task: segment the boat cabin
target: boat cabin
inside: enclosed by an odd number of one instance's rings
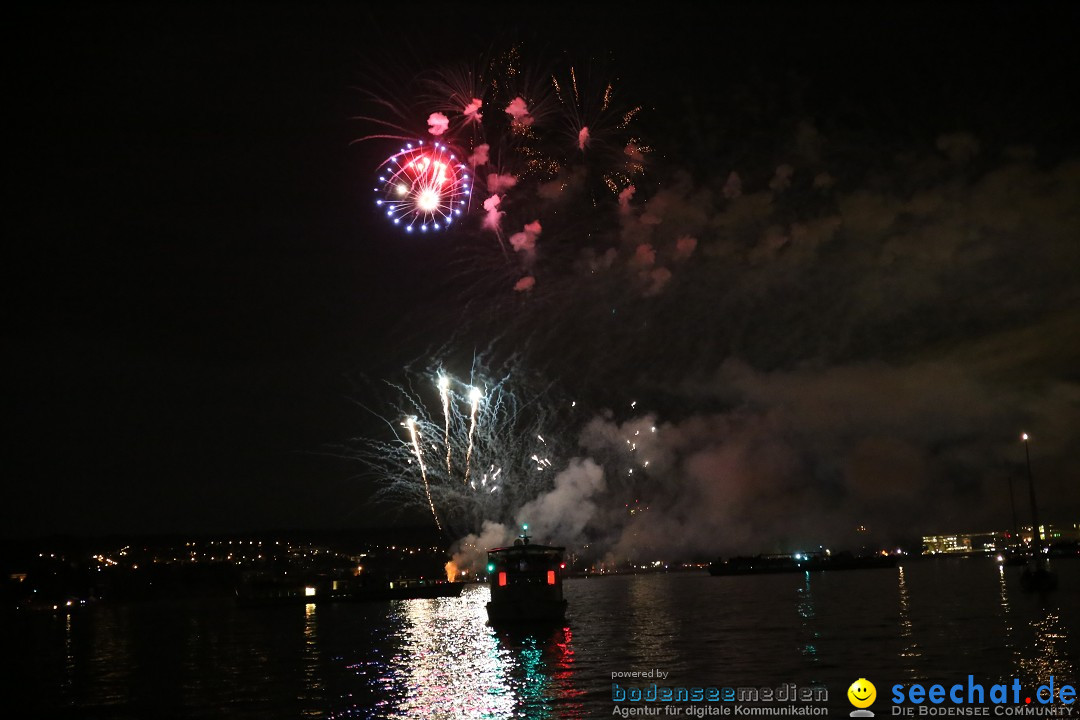
[[[488,571],[491,599],[487,606],[490,623],[560,621],[564,620],[567,603],[563,596],[562,578],[565,567],[563,560],[564,547],[530,544],[528,535],[521,535],[512,546],[488,550]]]

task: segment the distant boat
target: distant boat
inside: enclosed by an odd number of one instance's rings
[[[716,576],[763,574],[870,569],[896,567],[897,557],[893,555],[880,555],[856,556],[846,553],[839,553],[828,555],[821,553],[799,553],[790,555],[773,555],[743,556],[727,559],[719,558],[708,566],[710,574]]]
[[[491,599],[487,606],[490,624],[563,622],[567,604],[563,596],[562,578],[565,567],[563,560],[564,547],[559,547],[530,544],[528,535],[521,535],[512,546],[488,550],[488,573],[490,580]]]
[[[1058,585],[1058,577],[1056,573],[1050,566],[1048,558],[1042,557],[1030,560],[1022,572],[1020,579],[1021,586],[1024,590],[1036,592],[1054,591]]]
[[[1007,566],[1019,566],[1026,565],[1031,559],[1031,553],[1024,548],[1020,547],[1015,547],[1007,549],[1001,553],[1003,564]]]
[[[334,602],[378,601],[448,597],[458,597],[465,585],[442,580],[408,579],[360,583],[356,578],[342,579],[310,578],[306,581],[290,579],[268,574],[253,573],[242,580],[236,588],[235,593],[238,603],[247,606],[319,603]]]

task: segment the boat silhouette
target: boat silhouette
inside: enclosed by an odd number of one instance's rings
[[[1056,589],[1058,585],[1058,578],[1055,570],[1051,567],[1048,555],[1049,550],[1042,537],[1042,526],[1039,521],[1034,483],[1031,467],[1029,443],[1030,436],[1025,432],[1020,436],[1024,446],[1028,480],[1032,520],[1032,556],[1023,569],[1020,579],[1021,586],[1024,590],[1032,592],[1048,592]]]
[[[492,600],[486,605],[491,625],[521,623],[558,623],[564,620],[567,603],[563,596],[564,547],[531,544],[528,534],[523,534],[510,546],[488,550],[488,572]]]

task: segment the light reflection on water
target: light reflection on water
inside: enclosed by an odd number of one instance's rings
[[[61,692],[66,695],[71,692],[74,677],[75,659],[74,655],[72,630],[73,626],[73,619],[70,613],[64,616],[64,671]]]
[[[1021,654],[1019,664],[1019,675],[1024,685],[1033,686],[1050,683],[1051,677],[1055,678],[1056,687],[1060,687],[1064,678],[1076,678],[1074,660],[1069,656],[1068,644],[1069,636],[1056,610],[1047,610],[1044,617],[1031,619],[1030,624],[1034,632],[1033,651]]]
[[[904,567],[901,565],[897,570],[899,597],[899,622],[902,647],[900,652],[905,672],[905,679],[911,680],[920,677],[919,660],[922,654],[918,644],[913,638],[913,625],[911,619],[910,595],[908,589]]]
[[[458,598],[444,598],[432,600],[395,603],[401,618],[402,649],[390,659],[382,669],[385,697],[376,706],[385,717],[461,717],[466,718],[509,717],[514,705],[504,666],[507,659],[490,632],[484,627],[486,594],[477,586],[472,586]]]
[[[797,597],[797,611],[801,620],[802,638],[801,651],[804,656],[815,662],[818,661],[817,643],[820,635],[817,625],[815,605],[812,589],[812,574],[806,571],[803,575],[804,583],[796,589]]]
[[[303,672],[305,692],[301,699],[305,708],[304,717],[318,718],[325,716],[321,710],[323,687],[322,681],[318,631],[318,616],[316,603],[307,603],[304,608]]]
[[[571,684],[573,655],[570,628],[496,632],[487,625],[486,604],[490,596],[486,586],[466,586],[460,598],[396,602],[391,609],[403,641],[400,650],[375,669],[382,693],[372,709],[376,716],[390,718],[539,718],[572,716],[575,706]],[[362,705],[349,707],[337,714],[342,717],[364,715],[367,709]],[[553,706],[558,705],[558,715],[553,714]]]
[[[1056,686],[1075,684],[1080,620],[1080,562],[1060,563],[1061,589],[1045,598],[1020,591],[1017,568],[1001,568],[988,559],[907,561],[902,568],[835,573],[713,578],[698,572],[569,580],[565,588],[570,607],[567,627],[515,632],[497,631],[486,624],[487,587],[467,585],[460,598],[369,603],[337,603],[250,609],[219,600],[88,607],[72,614],[28,613],[0,618],[8,681],[21,688],[14,709],[33,715],[69,713],[70,717],[395,718],[573,718],[611,715],[611,673],[661,669],[671,685],[825,684],[841,710],[844,690],[855,677],[869,677],[881,690],[899,682],[956,681],[970,673],[991,683],[1017,677],[1029,689],[1054,677]]]
[[[1021,649],[1016,645],[1015,632],[1013,625],[1012,611],[1009,601],[1009,589],[1004,565],[998,565],[998,572],[1000,603],[1000,613],[1002,625],[1001,635],[1004,647],[1011,653],[1013,666],[1019,668],[1022,657]],[[1003,675],[996,680],[1006,680]]]
[[[628,603],[619,610],[626,615],[622,618],[631,653],[630,661],[636,665],[652,665],[668,667],[677,660],[679,634],[678,629],[679,617],[670,611],[675,602],[671,596],[673,589],[668,583],[630,583]]]

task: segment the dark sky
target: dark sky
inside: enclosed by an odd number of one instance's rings
[[[969,174],[989,173],[1007,150],[1022,145],[1042,173],[1077,155],[1077,120],[1067,108],[1078,93],[1074,39],[1078,15],[1068,3],[936,5],[732,4],[704,19],[697,11],[552,9],[430,10],[323,5],[313,8],[224,3],[184,10],[118,5],[36,7],[9,22],[8,162],[6,371],[5,534],[242,530],[281,527],[348,527],[381,522],[354,464],[321,454],[326,446],[365,431],[367,420],[353,403],[355,377],[388,377],[426,348],[451,339],[409,324],[437,303],[444,312],[446,250],[402,242],[373,216],[367,197],[370,173],[383,148],[349,143],[366,131],[353,117],[365,110],[358,87],[435,63],[467,59],[520,41],[546,56],[612,54],[619,81],[645,104],[658,166],[685,169],[701,187],[739,167],[747,183],[766,184],[804,120],[829,139],[838,184],[911,193],[926,179],[914,149],[949,154],[938,138],[958,133],[978,137],[980,152]],[[843,349],[813,354],[819,360],[876,359],[897,325],[855,323]],[[946,330],[925,322],[925,346],[986,347],[985,318],[972,312]],[[738,338],[720,337],[714,356],[733,354],[763,372],[781,366],[745,328]],[[1076,383],[1074,315],[1061,306],[1040,312],[1066,329],[1064,362],[1053,364],[1053,381]],[[1060,268],[1046,282],[1067,299],[1076,268]],[[1048,233],[1065,248],[1058,259],[1075,262],[1077,237]],[[923,344],[904,344],[900,351],[918,358]],[[781,391],[760,382],[757,399]],[[1056,437],[1076,436],[1076,428],[1056,428]]]

